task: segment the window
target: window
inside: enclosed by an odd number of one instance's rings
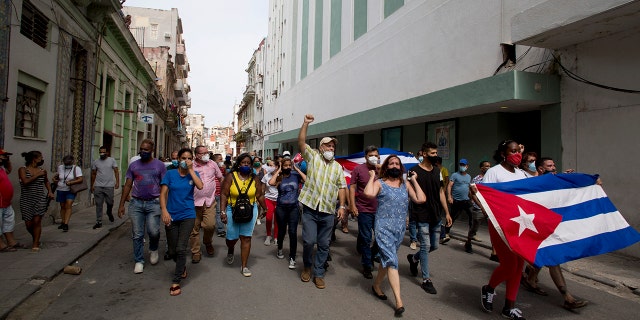
[[[32,88],[19,83],[18,86],[16,104],[16,121],[15,136],[34,138],[38,138],[38,118],[40,101],[43,93]]]
[[[48,39],[47,39],[49,20],[43,13],[36,9],[30,1],[26,0],[23,2],[20,32],[41,47],[46,48]]]
[[[386,148],[397,150],[402,150],[402,127],[395,127],[393,128],[385,128],[381,130],[382,140],[381,147]]]
[[[151,37],[153,40],[157,40],[158,38],[158,24],[151,24]]]

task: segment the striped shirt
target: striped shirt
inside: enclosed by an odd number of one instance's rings
[[[307,178],[300,193],[298,200],[303,204],[312,209],[318,209],[318,211],[331,214],[335,214],[336,202],[339,189],[346,188],[346,182],[342,166],[336,161],[326,162],[321,153],[317,150],[312,149],[309,145],[305,145],[303,156],[307,163]]]

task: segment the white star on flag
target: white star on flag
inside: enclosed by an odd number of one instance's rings
[[[538,233],[538,232],[533,222],[534,218],[535,218],[535,214],[527,214],[519,205],[518,207],[520,215],[516,217],[509,219],[519,224],[519,236],[522,234],[525,229],[528,229],[533,231],[534,232]]]

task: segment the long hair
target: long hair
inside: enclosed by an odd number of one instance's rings
[[[379,178],[384,179],[389,178],[388,171],[388,167],[390,160],[394,158],[397,159],[400,163],[400,169],[404,174],[405,170],[404,166],[402,163],[401,159],[395,154],[391,154],[384,160],[380,168],[379,177]],[[404,179],[402,175],[399,177],[402,183],[404,183]]]

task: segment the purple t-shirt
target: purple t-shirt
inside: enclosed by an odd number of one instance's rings
[[[375,213],[378,206],[378,202],[376,198],[370,198],[364,195],[364,190],[369,180],[369,167],[365,164],[360,164],[353,169],[351,173],[351,185],[356,185],[355,200],[356,198],[356,207],[359,213]],[[376,179],[378,178],[376,173]]]
[[[154,159],[147,163],[137,160],[130,164],[126,173],[126,178],[132,179],[133,183],[132,197],[143,199],[150,199],[159,197],[160,193],[160,184],[166,172],[166,168],[163,162],[162,162],[157,159]]]

